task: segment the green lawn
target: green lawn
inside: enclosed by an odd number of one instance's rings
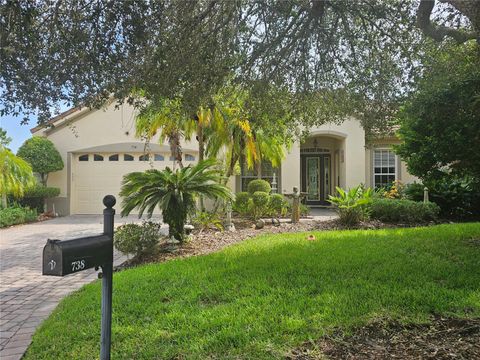
[[[145,266],[119,273],[114,276],[112,355],[113,359],[168,359],[172,358],[205,359],[260,359],[281,358],[291,349],[310,339],[316,339],[338,325],[347,330],[377,317],[392,318],[406,322],[427,321],[432,313],[474,318],[480,316],[480,223],[417,228],[364,231],[336,231],[315,233],[316,241],[307,241],[305,233],[262,236],[210,255]],[[98,359],[100,316],[100,281],[86,286],[64,300],[37,332],[27,354],[26,359]]]

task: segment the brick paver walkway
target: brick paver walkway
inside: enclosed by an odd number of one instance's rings
[[[48,238],[63,240],[83,236],[99,234],[103,231],[102,216],[69,216],[39,223],[17,226],[6,229],[0,229],[0,360],[20,359],[31,342],[31,337],[37,327],[51,312],[64,296],[97,278],[97,273],[92,269],[64,277],[58,277],[42,276],[42,250]],[[119,254],[115,254],[115,265],[122,262],[126,259]],[[115,218],[116,226],[128,220]]]

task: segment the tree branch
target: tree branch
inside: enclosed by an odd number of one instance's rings
[[[435,5],[435,0],[421,0],[419,6],[417,10],[417,17],[416,22],[418,27],[422,30],[424,34],[439,42],[443,40],[447,36],[452,38],[458,43],[463,43],[469,40],[477,38],[476,34],[472,32],[467,32],[456,29],[438,25],[437,26],[431,22],[430,17],[433,9]]]

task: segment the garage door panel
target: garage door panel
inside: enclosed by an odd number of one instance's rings
[[[121,161],[117,162],[103,161],[94,162],[92,161],[81,162],[77,160],[73,169],[72,182],[72,196],[74,200],[73,209],[72,213],[79,214],[101,214],[104,207],[102,203],[103,197],[108,194],[114,195],[117,199],[116,210],[120,212],[122,200],[119,195],[122,180],[124,175],[133,172],[142,172],[151,168],[150,163],[137,161],[127,162]],[[161,164],[154,163],[156,169],[161,169],[165,168],[169,162]],[[159,212],[158,208],[155,213]]]

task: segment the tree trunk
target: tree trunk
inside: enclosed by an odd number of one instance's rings
[[[42,185],[46,187],[47,185],[48,177],[48,173],[40,173],[41,181]]]
[[[8,204],[7,197],[7,195],[6,194],[2,194],[1,199],[1,204],[3,208],[6,208]]]
[[[257,160],[255,164],[256,169],[257,173],[257,177],[258,179],[262,179],[262,175],[261,162],[260,160]]]
[[[174,132],[169,138],[170,149],[172,157],[175,159],[174,166],[174,170],[175,168],[175,163],[179,163],[178,164],[181,169],[185,166],[183,166],[182,157],[183,154],[182,149],[180,143],[180,136],[179,132]]]
[[[237,164],[238,158],[239,156],[235,154],[232,154],[230,161],[225,177],[222,182],[226,186],[230,178],[233,175],[234,171],[236,162]],[[215,213],[217,212],[220,205],[220,201],[217,199],[215,203],[213,212]]]
[[[198,146],[199,150],[199,155],[198,159],[200,163],[202,161],[204,160],[205,152],[205,146],[204,137],[203,126],[199,124],[197,127]],[[200,207],[202,212],[205,212],[204,196],[200,196]]]

